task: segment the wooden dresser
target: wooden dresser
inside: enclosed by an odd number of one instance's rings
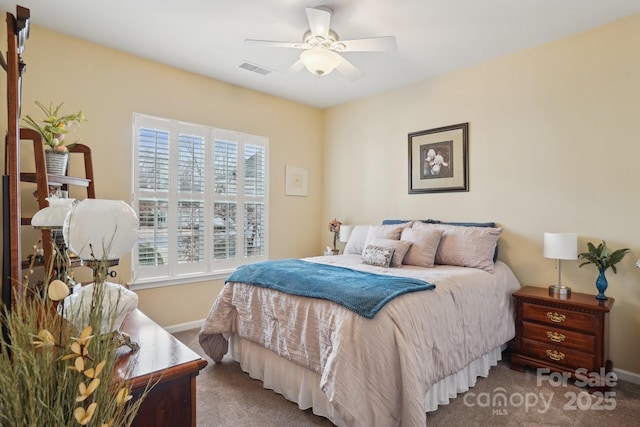
[[[133,427],[196,427],[196,377],[201,369],[208,365],[205,360],[150,319],[139,310],[135,310],[127,315],[121,329],[140,345],[138,352],[132,352],[126,347],[118,348],[121,356],[116,368],[125,376],[132,381],[132,392],[134,398],[142,393],[149,382],[157,383],[145,398],[134,420]]]
[[[608,347],[607,342],[607,325],[608,315],[614,302],[613,297],[603,301],[590,294],[572,293],[569,297],[549,296],[548,288],[536,287],[525,287],[513,294],[516,307],[516,327],[515,348],[511,355],[511,368],[522,371],[526,365],[535,368],[547,368],[555,372],[564,372],[574,375],[577,368],[584,368],[589,372],[599,372],[602,367],[608,372],[611,368],[611,362],[607,360]]]

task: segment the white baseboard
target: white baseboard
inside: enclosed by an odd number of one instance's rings
[[[199,329],[204,324],[205,320],[204,319],[193,321],[169,326],[164,328],[166,330],[170,333],[174,333],[194,329]]]
[[[613,371],[618,377],[618,379],[636,384],[640,385],[640,374],[635,373],[627,371],[620,369],[614,368]]]

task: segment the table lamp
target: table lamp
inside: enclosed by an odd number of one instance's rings
[[[94,291],[102,291],[102,318],[111,320],[100,325],[100,334],[113,333],[120,344],[129,346],[132,350],[137,350],[137,344],[132,342],[128,336],[118,331],[127,313],[134,310],[138,303],[138,295],[120,284],[108,282],[105,277],[113,277],[106,269],[119,263],[119,259],[129,252],[137,240],[138,218],[134,210],[122,200],[86,199],[77,203],[66,216],[63,229],[66,246],[81,259],[84,265],[91,267],[94,272],[94,282],[87,285],[77,285],[65,300],[62,310],[65,317],[81,329],[89,320],[93,304]]]
[[[344,243],[348,242],[348,241],[353,230],[354,226],[350,225],[341,225],[340,229],[339,240],[340,242]]]
[[[548,233],[544,232],[544,243],[543,256],[547,258],[556,259],[558,266],[558,280],[557,284],[549,286],[549,295],[569,296],[571,292],[570,288],[561,284],[561,260],[573,260],[577,259],[577,234],[573,233]]]

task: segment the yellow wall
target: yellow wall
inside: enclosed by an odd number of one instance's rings
[[[131,159],[132,113],[139,112],[270,137],[269,177],[270,181],[270,257],[276,258],[318,255],[320,230],[308,225],[321,223],[323,111],[186,72],[63,35],[34,25],[23,56],[28,68],[23,80],[23,115],[42,116],[33,101],[38,100],[46,104],[64,101],[63,112],[73,112],[82,109],[88,119],[79,131],[83,143],[92,147],[97,197],[131,201]],[[194,284],[138,291],[140,308],[161,325],[166,326],[200,320],[205,317],[222,285],[221,280]],[[309,197],[285,196],[285,164],[308,168]],[[33,213],[38,207],[31,193],[36,188],[25,185],[22,193],[24,210]],[[29,143],[24,142],[22,169],[33,168],[32,151],[28,150]],[[118,268],[120,280],[128,281],[130,277],[128,258]],[[24,245],[36,243],[37,235],[32,233]],[[2,119],[2,133],[6,131],[6,119]],[[6,106],[3,101],[3,116],[6,117]]]
[[[579,236],[579,251],[586,251],[586,242],[605,240],[611,248],[629,247],[633,251],[618,266],[618,275],[608,270],[609,288],[606,294],[616,299],[611,316],[611,355],[615,367],[640,374],[640,269],[633,267],[640,254],[640,229],[637,222],[640,209],[640,142],[637,125],[640,114],[640,15],[636,16],[544,46],[493,60],[415,84],[328,110],[325,129],[325,218],[336,216],[347,224],[376,223],[385,218],[437,218],[449,220],[497,221],[504,229],[500,244],[500,258],[510,264],[523,285],[547,286],[558,280],[554,260],[542,258],[543,232],[576,232]],[[470,192],[408,195],[407,189],[407,134],[411,132],[469,121]],[[596,268],[592,265],[578,268],[579,261],[564,261],[563,282],[578,292],[595,293]]]

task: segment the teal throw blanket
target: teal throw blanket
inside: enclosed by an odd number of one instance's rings
[[[376,274],[347,268],[310,262],[296,259],[281,260],[260,262],[239,267],[225,282],[239,282],[272,289],[299,296],[318,298],[332,301],[345,307],[366,318],[371,319],[388,302],[397,296],[412,292],[435,289],[435,285],[418,279],[396,276]]]

